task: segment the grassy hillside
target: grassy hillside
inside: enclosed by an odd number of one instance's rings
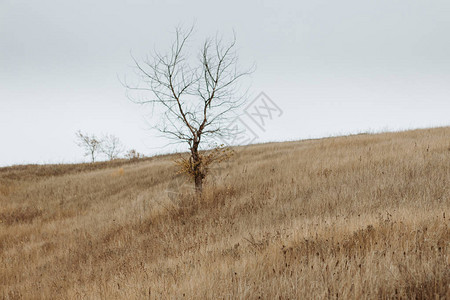
[[[135,162],[121,162],[65,166],[20,166],[0,169],[0,297],[5,299],[28,298],[125,298],[240,298],[244,299],[347,298],[450,298],[449,224],[450,212],[450,127],[373,135],[362,135],[295,142],[267,144],[236,148],[236,154],[229,162],[213,172],[201,200],[194,200],[188,189],[177,189],[173,157],[167,156]]]

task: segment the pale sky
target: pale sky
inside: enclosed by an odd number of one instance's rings
[[[172,146],[163,147],[168,141],[156,137],[157,133],[148,129],[148,117],[152,111],[130,102],[118,78],[133,76],[131,54],[140,59],[155,49],[166,50],[170,45],[176,25],[196,23],[195,42],[218,33],[230,38],[234,29],[237,35],[237,45],[241,64],[245,66],[255,63],[257,67],[251,78],[250,101],[263,90],[284,113],[266,124],[264,130],[249,124],[258,136],[255,142],[292,140],[371,131],[396,130],[450,125],[450,1],[379,0],[373,1],[350,0],[334,1],[155,1],[134,0],[122,1],[0,0],[0,140],[0,166],[29,163],[63,163],[88,161],[75,143],[75,131],[80,130],[95,134],[115,134],[127,146],[149,155],[174,151]]]

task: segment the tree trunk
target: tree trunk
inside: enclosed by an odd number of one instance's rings
[[[196,193],[199,193],[199,195],[202,191],[202,187],[203,177],[198,175],[195,178],[195,187]]]
[[[193,166],[194,180],[196,193],[199,194],[202,192],[202,187],[204,175],[202,172],[202,165],[201,159],[198,152],[198,142],[194,142],[194,143],[191,149],[191,155]]]

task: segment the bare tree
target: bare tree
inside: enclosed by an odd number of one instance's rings
[[[242,104],[243,98],[238,84],[241,78],[251,73],[251,69],[241,72],[238,68],[238,59],[235,49],[236,41],[235,34],[231,43],[226,43],[219,37],[206,39],[201,47],[199,55],[195,61],[186,52],[187,44],[194,27],[187,31],[177,28],[175,41],[167,54],[154,53],[151,57],[139,62],[133,57],[140,83],[134,86],[124,83],[129,91],[140,91],[139,96],[128,96],[133,102],[143,104],[152,104],[153,110],[158,109],[162,112],[161,121],[153,127],[160,131],[164,136],[172,139],[176,142],[184,142],[188,144],[190,152],[189,159],[185,160],[185,172],[192,176],[197,192],[201,192],[203,181],[207,173],[209,164],[217,159],[201,153],[201,146],[206,144],[205,140],[230,134],[226,126],[231,112]],[[151,95],[149,99],[147,92]]]
[[[83,133],[79,130],[76,134],[77,141],[77,145],[81,147],[85,150],[85,156],[90,156],[93,163],[94,162],[97,155],[101,148],[101,140],[100,140],[94,135],[90,135]]]
[[[111,134],[110,134],[103,136],[101,142],[100,152],[106,155],[109,160],[113,160],[117,158],[120,154],[124,152],[124,148],[123,145],[119,139],[115,136]]]
[[[145,155],[136,151],[135,149],[131,149],[125,154],[125,158],[129,159],[130,160],[136,160],[140,159],[145,158]]]

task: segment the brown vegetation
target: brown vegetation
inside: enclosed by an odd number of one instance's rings
[[[171,155],[133,162],[128,161],[66,166],[26,166],[0,169],[0,295],[4,299],[28,298],[174,298],[308,299],[333,298],[434,298],[450,298],[449,232],[450,202],[450,127],[427,130],[343,137],[295,142],[266,144],[235,148],[236,154],[221,172],[215,170],[206,181],[202,198],[198,199],[188,191],[168,197],[166,190],[176,171]]]

